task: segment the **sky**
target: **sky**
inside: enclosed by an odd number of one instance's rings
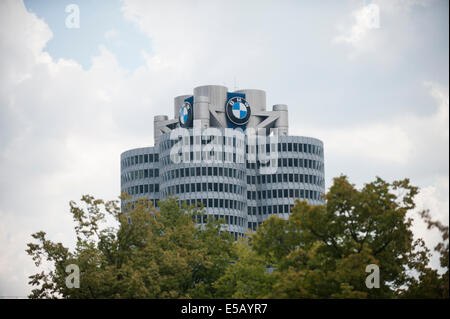
[[[74,225],[69,213],[69,200],[80,200],[84,193],[105,199],[117,199],[120,192],[120,153],[128,149],[153,145],[153,116],[164,114],[173,117],[173,97],[192,93],[194,87],[209,84],[225,85],[230,89],[264,89],[267,94],[267,105],[288,104],[290,134],[316,137],[324,141],[326,186],[330,186],[334,177],[344,174],[359,187],[379,176],[388,181],[407,177],[422,190],[417,198],[417,209],[429,208],[434,218],[448,224],[449,207],[449,2],[435,0],[259,1],[167,1],[129,0],[65,1],[1,0],[0,8],[0,296],[26,296],[30,291],[27,277],[37,271],[24,250],[33,233],[44,229],[49,238],[70,247],[74,245]],[[430,248],[438,241],[439,233],[425,230],[425,225],[416,218],[414,225],[415,236],[424,238]],[[74,28],[72,12],[65,9],[73,3],[79,10],[79,28]]]

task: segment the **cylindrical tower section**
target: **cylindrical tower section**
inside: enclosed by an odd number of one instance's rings
[[[156,206],[159,200],[159,187],[160,183],[159,176],[159,152],[158,147],[146,147],[144,148],[137,148],[126,151],[121,154],[121,193],[125,192],[132,197],[129,199],[122,199],[122,209],[127,211],[127,204],[136,200],[145,198],[152,201],[153,205]]]
[[[266,92],[262,90],[256,89],[246,89],[242,90],[234,91],[237,93],[241,93],[245,94],[247,102],[249,103],[252,109],[252,111],[265,111],[266,109]]]
[[[205,86],[201,86],[194,88],[194,104],[200,96],[207,97],[209,102],[209,105],[214,108],[224,110],[225,104],[227,100],[227,94],[228,90],[226,86],[212,85],[207,85]],[[215,127],[227,127],[227,124],[225,112],[221,113],[216,114],[217,119],[212,117],[211,118],[210,126]],[[196,112],[194,109],[194,117]]]
[[[254,211],[249,218],[250,227],[255,231],[255,226],[261,223],[273,214],[281,218],[288,219],[291,212],[291,208],[295,205],[295,199],[305,200],[311,205],[323,205],[325,202],[322,196],[325,192],[324,154],[323,147],[323,142],[315,138],[299,136],[278,136],[278,143],[279,146],[277,151],[278,165],[276,168],[277,173],[271,176],[266,174],[261,174],[261,183],[256,183],[256,185],[250,185],[246,188],[251,191],[261,192],[262,196],[253,200],[248,200],[249,212]],[[257,173],[247,169],[247,174],[252,175]],[[262,214],[255,214],[256,210],[261,210]]]
[[[274,125],[278,130],[278,135],[283,136],[287,136],[288,134],[288,125],[289,127],[288,118],[288,109],[287,105],[283,104],[275,104],[277,105],[273,105],[273,111],[277,112],[279,115],[278,119],[275,121],[275,125]]]
[[[160,136],[164,133],[161,131],[161,127],[162,127],[165,125],[162,123],[168,120],[168,116],[164,115],[156,115],[154,118],[154,141],[155,147],[159,142]]]
[[[179,114],[181,106],[184,104],[184,100],[190,97],[192,95],[181,95],[174,98],[174,118],[177,119],[179,118]]]
[[[179,201],[186,201],[188,205],[203,203],[206,215],[196,221],[203,227],[208,219],[224,219],[223,229],[237,236],[243,236],[247,231],[248,224],[247,215],[247,198],[246,163],[233,153],[227,153],[224,162],[210,161],[212,162],[201,161],[197,162],[193,159],[184,157],[182,161],[178,163],[173,162],[171,157],[170,134],[162,134],[159,150],[160,160],[162,164],[160,168],[160,200],[166,199],[170,196],[177,197]],[[235,137],[232,141],[225,139],[220,139],[222,149],[235,145],[245,145],[245,135]],[[189,129],[192,137],[195,130]]]
[[[210,124],[209,105],[209,101],[208,97],[204,96],[196,96],[194,99],[194,127],[197,128],[208,128]]]
[[[262,119],[255,115],[258,111],[266,111],[266,92],[262,90],[256,89],[245,89],[243,90],[234,91],[237,93],[241,93],[245,94],[245,98],[251,107],[252,113],[248,122],[247,127],[255,127],[261,123]]]

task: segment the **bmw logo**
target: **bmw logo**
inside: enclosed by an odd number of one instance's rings
[[[188,102],[184,102],[184,103],[180,109],[179,116],[179,122],[182,127],[188,127],[191,125],[192,119],[192,108],[190,103]]]
[[[251,114],[251,110],[249,104],[244,98],[235,96],[235,97],[230,98],[227,102],[225,107],[227,116],[230,121],[234,124],[238,125],[242,125],[247,123],[249,119]]]

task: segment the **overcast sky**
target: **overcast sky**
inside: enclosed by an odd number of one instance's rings
[[[166,113],[173,118],[173,96],[192,93],[193,87],[209,84],[227,85],[230,90],[249,88],[264,89],[267,94],[268,104],[289,104],[290,134],[312,136],[323,140],[325,148],[325,165],[327,189],[336,175],[345,174],[359,187],[379,176],[389,181],[407,177],[422,189],[418,199],[419,208],[430,208],[432,216],[448,224],[449,186],[449,7],[448,0],[324,1],[133,1],[23,1],[1,0],[0,8],[0,296],[26,296],[30,290],[27,277],[37,271],[24,250],[32,232],[45,230],[51,239],[72,246],[74,234],[68,203],[87,193],[106,199],[116,199],[120,191],[120,153],[131,148],[153,145],[153,116]],[[80,11],[80,28],[67,28],[65,7],[71,3],[77,4]],[[426,232],[423,223],[415,222],[416,236],[424,236],[430,246],[439,238],[437,232]],[[379,8],[378,22],[367,8]]]

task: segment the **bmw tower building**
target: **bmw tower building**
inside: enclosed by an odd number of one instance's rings
[[[196,220],[200,224],[205,223],[207,218],[225,220],[223,227],[237,238],[254,229],[273,214],[287,219],[296,199],[305,200],[312,205],[322,204],[325,190],[324,173],[324,152],[322,140],[310,137],[288,135],[288,106],[283,104],[272,105],[272,110],[267,110],[265,91],[254,89],[239,90],[231,92],[224,86],[208,85],[194,88],[193,94],[174,97],[174,118],[170,119],[167,115],[154,116],[154,146],[132,149],[121,153],[121,191],[131,195],[131,199],[123,201],[122,205],[140,198],[146,198],[158,207],[158,202],[171,196],[188,205],[202,203],[206,214]]]

